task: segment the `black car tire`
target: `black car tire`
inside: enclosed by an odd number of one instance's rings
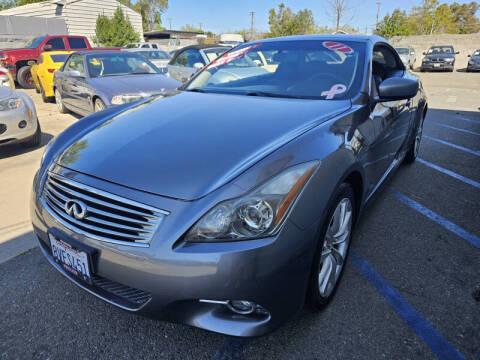
[[[63,114],[68,113],[68,109],[66,108],[64,104],[60,93],[58,89],[55,89],[54,91],[55,95],[55,99],[59,112]]]
[[[328,211],[324,222],[321,226],[319,233],[319,239],[315,255],[312,266],[307,296],[307,302],[312,308],[312,309],[317,311],[325,308],[334,296],[342,277],[348,255],[349,247],[351,240],[356,217],[355,197],[353,189],[351,185],[347,183],[342,183],[337,189],[334,196]],[[351,228],[348,238],[348,243],[345,254],[343,264],[335,284],[329,295],[325,297],[320,294],[319,275],[322,264],[320,261],[324,247],[327,231],[332,220],[332,217],[337,207],[344,199],[349,199],[352,205]]]
[[[38,88],[36,84],[35,85],[35,90],[37,94],[40,94],[41,92],[39,88]]]
[[[423,127],[424,119],[423,116],[420,120],[418,125],[415,131],[415,136],[410,147],[410,148],[406,154],[404,160],[402,161],[406,164],[410,164],[413,163],[416,159],[418,155],[419,148],[423,131]],[[420,138],[417,145],[417,138],[419,134]]]
[[[41,137],[42,133],[40,125],[40,123],[38,123],[37,129],[34,135],[27,140],[22,143],[23,146],[28,148],[35,147],[39,146],[41,142]]]
[[[32,89],[35,87],[32,76],[30,72],[30,66],[23,66],[18,70],[17,75],[17,80],[21,87],[25,89]]]

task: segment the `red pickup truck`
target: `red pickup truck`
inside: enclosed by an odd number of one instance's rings
[[[0,64],[7,68],[11,73],[14,79],[16,79],[20,86],[24,88],[34,88],[34,83],[30,73],[30,68],[37,60],[42,51],[65,50],[98,50],[101,48],[92,48],[87,38],[83,36],[59,35],[51,36],[39,36],[26,43],[24,48],[6,49],[0,49]],[[112,48],[108,50],[114,50]]]

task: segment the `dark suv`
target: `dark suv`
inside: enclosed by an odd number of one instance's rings
[[[454,68],[455,60],[455,55],[460,53],[459,52],[455,52],[453,46],[449,45],[444,46],[432,46],[428,51],[423,53],[425,56],[422,61],[421,70],[422,72],[428,70],[445,70],[453,72]]]

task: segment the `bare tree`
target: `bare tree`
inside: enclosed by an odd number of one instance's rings
[[[336,24],[336,30],[337,32],[340,28],[341,21],[345,19],[346,15],[347,16],[351,9],[349,4],[350,0],[327,0],[329,11],[330,16],[335,20]]]

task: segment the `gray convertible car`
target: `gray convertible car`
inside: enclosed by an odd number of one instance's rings
[[[315,309],[321,309],[332,299],[344,268],[354,229],[363,209],[388,176],[401,164],[414,162],[418,152],[427,105],[426,98],[418,78],[408,72],[395,50],[383,38],[362,36],[306,35],[264,40],[241,45],[208,65],[177,91],[169,94],[111,108],[76,122],[48,145],[34,181],[31,203],[32,222],[43,254],[61,274],[88,292],[121,309],[235,336],[258,336],[272,331],[299,312],[306,301]],[[262,67],[260,63],[244,62],[245,57],[266,57],[272,60],[265,71],[231,71],[248,66]],[[59,292],[58,297],[76,296]],[[90,311],[80,307],[74,311]]]
[[[63,67],[54,73],[54,93],[59,112],[64,113],[70,110],[84,116],[111,106],[135,101],[155,95],[164,94],[178,87],[181,83],[164,75],[161,71],[145,57],[137,53],[121,51],[86,51],[74,53],[68,58]]]

